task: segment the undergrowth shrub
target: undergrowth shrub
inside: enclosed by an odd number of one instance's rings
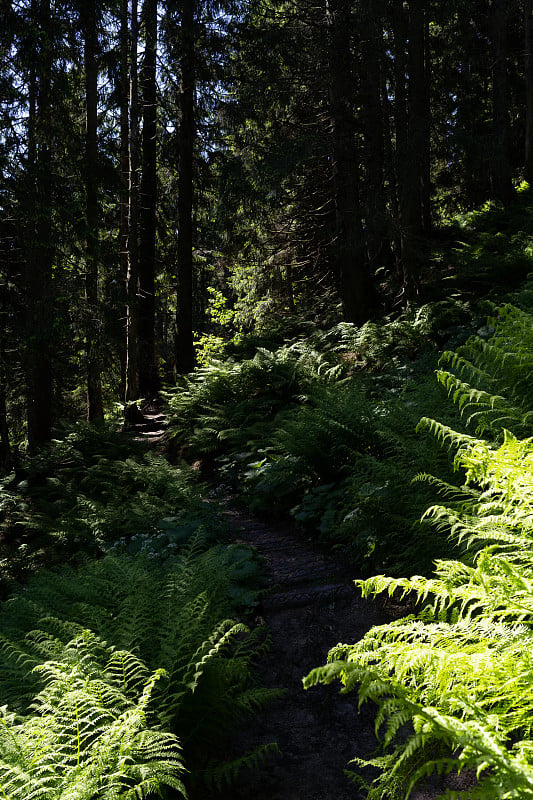
[[[448,365],[448,369],[441,368],[437,376],[454,400],[467,424],[481,434],[496,435],[504,428],[508,428],[518,435],[527,436],[533,432],[533,416],[531,392],[531,383],[533,375],[533,328],[532,315],[513,306],[507,305],[499,309],[496,316],[488,320],[488,327],[491,332],[490,340],[486,341],[478,337],[470,340],[456,352],[444,352],[441,361],[442,365]]]
[[[530,489],[533,483],[533,438],[521,439],[503,427],[508,420],[522,430],[519,408],[527,409],[527,383],[513,380],[519,363],[527,373],[529,358],[527,342],[533,319],[506,307],[491,323],[494,333],[487,345],[473,341],[451,362],[469,375],[470,384],[457,383],[447,375],[440,376],[477,436],[462,432],[430,419],[422,423],[454,456],[456,470],[464,477],[461,486],[422,476],[439,490],[445,501],[426,510],[425,519],[444,535],[448,535],[464,549],[463,559],[437,559],[434,577],[390,578],[382,575],[355,582],[365,596],[382,594],[408,598],[415,612],[399,620],[374,628],[357,644],[338,645],[330,651],[327,664],[312,671],[305,679],[305,686],[341,680],[343,692],[357,691],[360,703],[370,700],[377,705],[376,729],[382,736],[383,751],[373,759],[354,758],[351,774],[356,783],[364,783],[359,769],[371,765],[380,773],[367,788],[369,800],[409,797],[415,785],[433,775],[468,774],[462,788],[443,789],[438,797],[459,799],[533,798],[532,660],[533,632],[533,532]],[[489,389],[498,389],[503,394],[491,395]]]
[[[389,379],[388,389],[380,379],[378,392],[371,381],[365,386],[357,380],[320,387],[308,395],[306,405],[282,418],[258,461],[251,463],[245,475],[246,497],[252,508],[263,511],[288,510],[301,526],[333,547],[341,547],[362,570],[400,569],[415,562],[422,571],[430,570],[435,554],[445,555],[452,551],[448,541],[418,522],[424,509],[436,496],[433,487],[413,487],[412,480],[418,472],[438,468],[441,477],[453,480],[452,460],[430,439],[423,440],[414,432],[423,409],[443,410],[447,401],[445,394],[422,376],[402,374],[401,381],[404,388],[397,392],[399,382]],[[456,413],[445,417],[456,420]]]
[[[261,441],[270,431],[276,414],[301,402],[301,396],[318,380],[327,380],[336,369],[331,360],[301,343],[273,351],[258,349],[254,357],[243,361],[212,362],[191,375],[182,378],[175,389],[166,393],[170,414],[169,434],[181,444],[185,444],[187,455],[197,456],[220,453],[247,447],[253,442]]]
[[[458,215],[454,222],[458,242],[453,252],[448,254],[453,271],[448,280],[461,289],[482,294],[496,290],[502,291],[521,284],[533,267],[533,214],[531,204],[531,189],[525,185],[518,189],[515,202],[506,207],[494,201],[487,202],[479,209]]]
[[[468,303],[453,297],[445,300],[435,301],[413,309],[409,309],[396,318],[378,322],[370,321],[359,327],[351,323],[342,322],[326,331],[316,332],[309,338],[318,351],[335,353],[341,361],[350,363],[354,369],[372,371],[383,369],[389,373],[394,366],[401,366],[411,359],[420,357],[423,352],[459,332],[460,329],[468,326],[472,317],[472,312]]]
[[[28,780],[25,788],[13,778],[11,798],[28,797],[28,786],[42,787],[43,796],[58,797],[63,789],[74,797],[85,779],[86,797],[145,797],[167,784],[181,791],[183,781],[193,788],[206,777],[216,783],[231,779],[242,765],[252,766],[275,746],[269,744],[230,762],[224,758],[227,733],[241,716],[251,713],[279,693],[253,685],[250,661],[267,646],[264,631],[251,631],[227,617],[239,602],[239,587],[249,594],[249,577],[257,567],[249,555],[246,561],[241,548],[199,550],[193,544],[178,555],[161,562],[147,554],[133,556],[125,554],[109,555],[80,569],[69,568],[37,575],[6,604],[0,619],[3,668],[0,672],[0,702],[5,704],[3,734],[0,738],[0,774],[26,768]],[[50,794],[43,793],[49,781]],[[184,777],[184,763],[190,775]]]
[[[179,742],[176,736],[162,730],[149,721],[153,713],[153,691],[164,672],[157,671],[151,675],[130,657],[129,674],[137,667],[137,680],[129,687],[127,679],[118,682],[108,677],[105,658],[112,658],[111,652],[102,641],[85,631],[71,640],[57,658],[36,667],[42,677],[43,685],[33,704],[33,713],[15,714],[4,705],[0,711],[0,782],[3,798],[42,798],[53,800],[63,798],[121,800],[159,796],[165,788],[173,788],[182,798],[187,796],[181,779],[185,770]]]
[[[168,397],[171,414],[171,434],[187,457],[214,458],[225,481],[239,487],[252,510],[270,513],[290,513],[308,532],[350,552],[352,559],[365,569],[390,569],[396,560],[398,569],[416,553],[421,571],[431,569],[433,555],[451,553],[450,545],[417,524],[423,509],[436,496],[430,487],[424,490],[412,488],[411,479],[437,459],[442,476],[451,479],[451,461],[427,444],[419,444],[414,429],[425,408],[438,415],[445,406],[445,394],[438,396],[425,377],[436,365],[435,341],[456,333],[471,317],[468,305],[454,298],[426,305],[383,324],[370,322],[360,327],[342,322],[327,331],[311,331],[308,339],[272,350],[258,349],[254,357],[239,361],[214,362],[186,377]],[[457,415],[447,412],[446,418],[455,419]]]
[[[62,440],[55,440],[40,456],[30,459],[15,476],[5,480],[0,489],[0,531],[6,546],[1,566],[4,575],[19,575],[20,570],[82,552],[96,554],[103,551],[110,543],[124,537],[155,533],[162,518],[187,519],[191,533],[200,526],[214,534],[214,515],[202,500],[201,490],[192,471],[187,466],[172,467],[165,458],[142,451],[131,437],[108,426],[79,425]]]

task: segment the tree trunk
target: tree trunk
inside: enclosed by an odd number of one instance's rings
[[[416,207],[413,211],[413,222],[421,233],[429,233],[431,229],[430,186],[430,120],[429,97],[429,57],[428,28],[423,0],[409,0],[408,63],[409,86],[408,93],[408,126],[409,150],[412,154],[414,170],[413,182],[417,182],[414,192]],[[414,219],[415,214],[420,219]]]
[[[365,78],[361,87],[361,105],[363,120],[365,155],[365,215],[369,267],[371,275],[387,260],[390,249],[388,234],[386,199],[384,185],[384,160],[385,156],[384,135],[384,112],[381,93],[382,83],[383,31],[381,19],[381,3],[374,0],[362,0],[360,7],[361,56],[365,69]]]
[[[5,353],[7,335],[3,326],[0,330],[0,474],[5,474],[11,470],[13,463],[9,433],[7,406],[7,367]],[[4,281],[0,286],[0,318],[4,319],[9,312],[7,297],[6,285]]]
[[[526,181],[533,185],[533,28],[532,19],[533,7],[532,0],[524,0],[525,55],[526,104],[525,145],[525,165],[524,176]]]
[[[429,235],[433,227],[432,208],[431,199],[432,195],[431,178],[431,116],[430,93],[432,65],[432,58],[430,42],[429,14],[424,10],[425,6],[422,6],[422,18],[420,22],[422,30],[424,58],[420,78],[421,82],[418,93],[420,103],[418,112],[421,122],[421,129],[420,133],[421,141],[420,177],[421,185],[422,223],[423,234]]]
[[[326,0],[326,18],[329,35],[329,82],[332,141],[333,184],[336,214],[336,239],[335,248],[336,270],[340,278],[340,288],[344,320],[358,324],[365,322],[369,316],[369,276],[359,197],[360,176],[355,143],[354,94],[350,34],[351,28],[351,3],[346,0]]]
[[[142,172],[140,192],[140,237],[139,260],[139,394],[144,397],[155,397],[159,389],[159,383],[155,347],[155,282],[156,260],[157,146],[157,97],[156,74],[157,39],[157,0],[144,0],[143,11],[144,43],[145,49],[141,75],[143,106],[142,155]]]
[[[7,416],[6,393],[4,378],[3,374],[0,386],[0,474],[5,474],[11,470],[12,464],[12,456],[9,437],[9,433]],[[5,374],[5,369],[1,371]]]
[[[491,173],[492,191],[494,198],[506,204],[512,201],[513,191],[509,153],[509,116],[508,105],[506,33],[507,23],[506,0],[492,0],[492,65],[493,131],[493,153]]]
[[[120,0],[119,19],[119,56],[120,64],[119,71],[118,90],[120,101],[120,123],[119,163],[120,177],[119,200],[119,220],[118,245],[121,285],[127,289],[128,277],[129,182],[129,43],[128,0]],[[128,321],[128,303],[126,299],[121,317],[127,321],[123,329],[124,333],[119,349],[119,358],[122,366],[121,375],[121,396],[125,398],[126,392],[127,358]]]
[[[137,66],[138,24],[137,0],[131,1],[130,46],[130,97],[129,108],[130,112],[129,129],[129,200],[128,233],[127,306],[127,351],[126,374],[126,402],[139,399],[138,353],[138,292],[139,270],[138,233],[139,221],[138,154],[139,150],[138,111],[138,70]]]
[[[30,454],[36,452],[42,444],[50,441],[52,426],[52,350],[53,304],[52,271],[53,259],[51,201],[52,193],[51,114],[52,37],[50,0],[36,0],[35,6],[38,36],[36,59],[36,72],[34,130],[30,128],[28,138],[29,146],[35,148],[33,165],[35,173],[33,219],[30,223],[28,255],[26,265],[26,322],[27,340],[25,358],[27,397],[27,410],[28,442]]]
[[[195,128],[194,107],[195,79],[195,41],[194,34],[195,2],[183,0],[181,14],[181,60],[180,113],[178,136],[179,161],[178,192],[177,291],[176,340],[176,368],[178,373],[190,372],[194,366],[193,333],[192,329],[193,277],[193,201],[194,195],[193,172]]]
[[[408,302],[417,299],[419,294],[419,278],[420,242],[422,231],[422,206],[421,181],[424,144],[423,94],[424,84],[424,57],[423,12],[420,0],[411,0],[408,13],[401,0],[396,0],[393,13],[395,69],[395,111],[399,205],[401,240],[401,263],[403,275],[403,295]]]
[[[104,414],[101,380],[101,322],[98,295],[98,253],[99,247],[98,220],[97,169],[98,158],[97,143],[97,87],[98,71],[96,57],[98,43],[97,34],[95,0],[86,0],[83,6],[84,54],[86,105],[85,178],[86,196],[86,279],[85,283],[86,301],[86,350],[87,372],[87,413],[89,421],[103,420]]]

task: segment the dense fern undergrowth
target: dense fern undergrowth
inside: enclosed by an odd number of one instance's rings
[[[453,250],[434,255],[440,276],[446,257],[451,289],[447,296],[389,319],[364,325],[295,326],[292,338],[241,337],[217,346],[217,355],[167,391],[170,463],[115,427],[78,424],[0,483],[0,576],[4,601],[0,614],[0,793],[8,799],[202,797],[207,785],[220,786],[277,749],[275,742],[235,757],[226,756],[226,731],[242,716],[254,713],[278,694],[256,685],[252,667],[268,645],[268,632],[249,629],[240,621],[255,605],[261,588],[260,567],[252,551],[228,542],[216,508],[187,462],[199,461],[207,474],[238,491],[255,512],[291,515],[299,531],[350,557],[362,594],[406,599],[409,616],[371,630],[359,643],[338,645],[304,680],[307,687],[335,681],[377,707],[376,728],[383,746],[370,760],[355,755],[348,772],[373,800],[407,797],[427,776],[461,774],[440,796],[450,798],[533,798],[532,663],[533,564],[531,493],[533,482],[533,280],[522,281],[533,265],[530,210],[524,202],[515,209],[522,229],[493,204],[456,220]],[[507,276],[514,276],[516,288],[501,300]]]
[[[376,729],[382,733],[383,752],[371,760],[354,759],[351,774],[360,783],[361,766],[377,767],[378,776],[368,788],[368,798],[407,798],[413,786],[433,773],[467,773],[462,789],[447,790],[440,796],[450,798],[533,798],[533,732],[531,726],[533,571],[531,488],[533,484],[533,436],[530,389],[533,370],[533,315],[513,306],[504,306],[488,323],[493,335],[486,341],[476,337],[454,353],[443,353],[438,378],[459,410],[469,434],[425,417],[418,427],[431,432],[444,449],[454,454],[454,467],[462,479],[458,486],[424,474],[417,479],[438,489],[443,500],[427,509],[423,518],[441,534],[454,540],[462,550],[462,559],[437,559],[433,577],[392,578],[381,575],[356,582],[366,597],[384,594],[410,598],[417,611],[402,619],[373,629],[357,644],[338,645],[330,651],[327,664],[312,671],[305,679],[306,686],[340,680],[343,692],[357,691],[360,703],[371,700],[378,706]]]
[[[340,680],[343,692],[357,691],[360,703],[371,701],[377,706],[376,728],[383,745],[373,758],[364,760],[356,754],[348,772],[371,800],[409,797],[414,787],[430,778],[433,795],[449,798],[533,798],[532,666],[530,657],[533,598],[531,507],[533,424],[531,393],[533,362],[533,295],[530,277],[523,282],[532,266],[531,213],[527,204],[518,208],[522,233],[498,206],[491,205],[456,220],[457,245],[447,254],[450,286],[460,287],[458,293],[392,320],[356,328],[341,324],[280,346],[263,346],[253,354],[210,362],[169,395],[173,431],[187,454],[214,464],[242,493],[254,510],[291,514],[304,532],[348,553],[359,575],[383,574],[355,581],[365,596],[390,595],[407,601],[408,617],[371,630],[360,642],[333,647],[326,663],[305,677],[305,687]],[[399,577],[414,567],[420,572],[410,579]]]
[[[226,358],[212,358],[166,393],[176,452],[190,460],[198,459],[238,490],[254,512],[292,515],[305,534],[317,537],[327,546],[344,550],[360,574],[384,571],[399,575],[414,565],[424,574],[430,574],[435,558],[457,555],[461,549],[423,517],[425,509],[438,499],[434,483],[413,482],[419,473],[430,473],[451,484],[460,484],[451,454],[439,447],[429,431],[416,428],[421,417],[433,418],[466,433],[470,416],[448,400],[452,377],[444,388],[433,380],[436,368],[444,375],[445,362],[438,366],[443,347],[453,362],[455,350],[473,335],[482,349],[493,332],[488,317],[507,291],[509,301],[527,311],[533,309],[527,275],[533,268],[531,189],[525,184],[518,188],[515,204],[505,209],[494,203],[456,217],[443,232],[447,247],[437,242],[431,257],[436,267],[436,283],[425,288],[426,295],[435,299],[394,317],[358,327],[343,322],[321,329],[306,322],[294,327],[291,340],[280,344],[276,325],[270,345],[264,329],[261,340],[254,336],[230,341],[225,348]],[[522,379],[517,368],[501,389],[508,399],[494,402],[513,403]],[[490,396],[499,391],[487,373],[476,388]],[[512,413],[524,415],[528,409],[518,408]]]
[[[111,427],[79,426],[3,483],[1,501],[4,559],[1,565],[6,599],[0,612],[0,707],[0,788],[5,798],[138,798],[162,796],[202,796],[206,786],[231,782],[243,766],[253,766],[277,745],[264,745],[240,756],[225,757],[227,731],[242,717],[253,713],[280,693],[255,685],[251,663],[268,645],[268,634],[260,629],[252,631],[235,619],[255,607],[261,589],[260,566],[251,550],[227,542],[225,530],[190,467],[171,467],[166,459],[146,453],[132,438]]]
[[[441,475],[452,479],[453,461],[435,445],[430,437],[419,437],[414,430],[422,414],[440,414],[452,423],[458,415],[448,406],[445,393],[436,386],[432,375],[438,356],[435,339],[474,329],[468,306],[454,299],[428,305],[399,319],[379,324],[370,322],[360,328],[344,323],[276,348],[259,347],[253,357],[212,362],[183,379],[167,396],[170,416],[170,433],[188,459],[200,459],[209,466],[215,465],[223,479],[240,489],[250,508],[261,513],[291,514],[305,533],[317,536],[327,545],[345,550],[357,568],[369,571],[379,568],[401,571],[403,564],[420,563],[422,569],[430,569],[434,555],[449,552],[449,543],[418,520],[434,493],[432,488],[411,485],[416,473],[437,467]]]

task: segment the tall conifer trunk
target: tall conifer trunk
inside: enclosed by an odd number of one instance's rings
[[[353,75],[350,34],[352,26],[351,15],[351,3],[346,0],[326,0],[326,18],[329,36],[328,46],[330,107],[333,163],[333,184],[336,213],[335,271],[339,274],[344,320],[360,324],[369,318],[369,280],[366,247],[363,229],[359,196],[360,179],[355,140],[354,99]]]
[[[5,370],[3,364],[0,368],[0,474],[4,474],[10,470],[12,466],[12,456],[9,435],[6,399]]]
[[[526,180],[533,186],[533,22],[532,18],[533,12],[533,5],[532,0],[524,0],[524,20],[525,42],[525,60],[526,104],[525,141],[525,166],[524,175]]]
[[[33,158],[34,186],[33,219],[29,220],[29,242],[26,266],[26,326],[27,338],[25,360],[27,399],[28,450],[33,453],[44,443],[50,440],[52,427],[52,358],[53,294],[52,275],[53,257],[51,204],[52,200],[51,103],[52,59],[52,33],[50,0],[35,0],[34,6],[37,25],[36,70],[32,73],[35,79],[35,88],[29,87],[35,98],[34,109],[29,108],[34,118],[29,120],[29,156]]]
[[[507,31],[507,0],[492,0],[491,18],[492,36],[492,88],[493,110],[493,149],[491,167],[491,175],[492,191],[494,198],[506,204],[512,200],[513,192],[509,151],[509,125],[507,63],[506,35]]]
[[[119,17],[119,56],[120,64],[119,69],[118,92],[120,100],[120,114],[119,169],[120,173],[118,246],[121,284],[127,291],[128,261],[129,198],[129,41],[128,0],[120,0]],[[119,350],[119,354],[121,365],[121,396],[125,397],[126,392],[128,304],[127,297],[121,317],[127,320],[122,341]]]
[[[428,76],[426,27],[423,0],[411,0],[407,9],[401,0],[396,0],[393,11],[393,19],[395,54],[395,109],[398,187],[401,239],[401,264],[403,275],[403,290],[407,300],[417,299],[419,292],[420,247],[423,231],[428,232],[431,227],[429,173],[429,111],[427,77]]]
[[[381,266],[390,253],[387,229],[387,213],[384,183],[384,163],[385,155],[384,132],[384,112],[381,92],[382,86],[383,32],[381,19],[382,3],[375,0],[362,0],[360,7],[361,53],[365,74],[361,87],[361,104],[363,120],[365,151],[365,208],[366,229],[369,266],[371,273]]]
[[[7,397],[8,375],[6,356],[6,334],[3,328],[0,331],[0,474],[9,472],[13,464],[9,433],[7,406]],[[7,299],[6,284],[2,283],[0,286],[0,318],[4,318],[9,312]]]
[[[431,182],[431,113],[430,94],[432,63],[432,56],[430,44],[430,38],[429,15],[424,6],[418,12],[421,17],[419,22],[422,37],[423,55],[422,71],[420,75],[420,84],[418,92],[418,104],[417,111],[420,121],[420,168],[422,227],[424,234],[430,234],[433,226],[431,197],[432,193]]]
[[[86,113],[85,172],[86,204],[86,279],[85,283],[86,299],[86,330],[87,394],[87,411],[89,421],[102,420],[104,415],[101,380],[101,322],[98,295],[98,275],[99,225],[97,185],[97,163],[98,159],[97,142],[97,82],[98,74],[96,52],[98,43],[97,34],[95,0],[85,0],[82,13],[82,21],[84,33],[84,50]]]
[[[195,81],[195,49],[194,28],[196,3],[192,0],[181,0],[181,59],[180,116],[178,134],[178,148],[179,168],[178,185],[177,298],[176,333],[176,368],[178,373],[190,372],[194,366],[193,333],[192,328],[193,279],[193,243],[194,153],[195,126],[194,107]]]
[[[144,397],[153,397],[158,393],[159,385],[155,346],[155,288],[156,254],[157,152],[157,97],[156,74],[157,39],[157,0],[144,0],[142,16],[145,49],[141,75],[143,118],[142,141],[142,173],[140,191],[140,236],[139,259],[139,394]]]
[[[139,139],[138,80],[137,55],[138,49],[138,19],[137,0],[131,0],[129,79],[129,189],[127,267],[127,296],[126,393],[125,401],[132,401],[139,398],[138,351],[138,292],[139,270],[139,244],[138,239],[139,217],[139,191],[138,182]]]

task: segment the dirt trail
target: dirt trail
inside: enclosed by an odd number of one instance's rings
[[[237,734],[235,744],[241,752],[252,749],[254,742],[278,742],[282,755],[272,757],[260,769],[245,773],[227,795],[235,800],[353,800],[362,796],[343,772],[354,755],[369,755],[376,746],[371,708],[358,714],[354,695],[339,695],[338,686],[316,687],[305,692],[301,680],[312,668],[324,663],[330,648],[340,642],[355,642],[372,626],[388,619],[377,604],[362,600],[353,586],[353,571],[306,540],[288,525],[259,521],[230,501],[225,502],[224,516],[228,519],[236,540],[255,548],[264,560],[264,572],[270,589],[264,598],[255,621],[267,623],[272,635],[272,648],[258,665],[259,676],[264,686],[288,688],[287,695],[263,711]]]
[[[244,727],[241,722],[232,745],[234,754],[248,752],[259,743],[278,742],[281,755],[271,757],[258,769],[243,773],[219,800],[364,800],[367,795],[345,773],[353,756],[368,757],[375,754],[377,743],[374,733],[374,707],[365,706],[358,712],[355,693],[339,694],[340,684],[303,689],[302,679],[311,669],[324,663],[331,647],[338,643],[354,643],[374,625],[386,623],[404,614],[406,609],[387,601],[385,605],[363,599],[353,585],[354,571],[348,564],[305,539],[293,525],[257,519],[228,497],[223,503],[223,514],[229,522],[236,541],[255,548],[264,561],[264,573],[269,587],[254,622],[267,624],[272,634],[272,647],[257,665],[260,682],[267,687],[285,687],[288,691],[285,697],[267,707]],[[432,800],[449,788],[464,789],[471,784],[467,775],[457,780],[449,777],[445,780],[434,777],[411,793],[410,800]]]
[[[229,739],[225,756],[231,758],[253,750],[258,744],[276,742],[282,753],[269,757],[259,769],[242,770],[237,781],[224,792],[212,795],[220,800],[361,800],[366,797],[345,773],[351,758],[370,756],[376,747],[372,706],[357,710],[355,694],[340,695],[339,685],[319,686],[304,692],[302,679],[311,669],[324,663],[331,647],[338,643],[352,643],[359,639],[374,625],[386,622],[403,613],[401,608],[363,600],[353,585],[354,571],[348,564],[309,541],[291,524],[257,519],[230,496],[222,497],[218,488],[214,494],[229,525],[234,540],[254,548],[263,560],[263,571],[268,588],[250,624],[267,624],[273,640],[269,652],[258,660],[257,671],[261,685],[288,689],[287,694],[244,724],[238,720],[234,737]],[[164,416],[156,409],[149,409],[142,426],[135,426],[139,436],[157,451],[164,445]],[[414,791],[410,800],[431,800],[445,787],[433,785],[432,789]]]

